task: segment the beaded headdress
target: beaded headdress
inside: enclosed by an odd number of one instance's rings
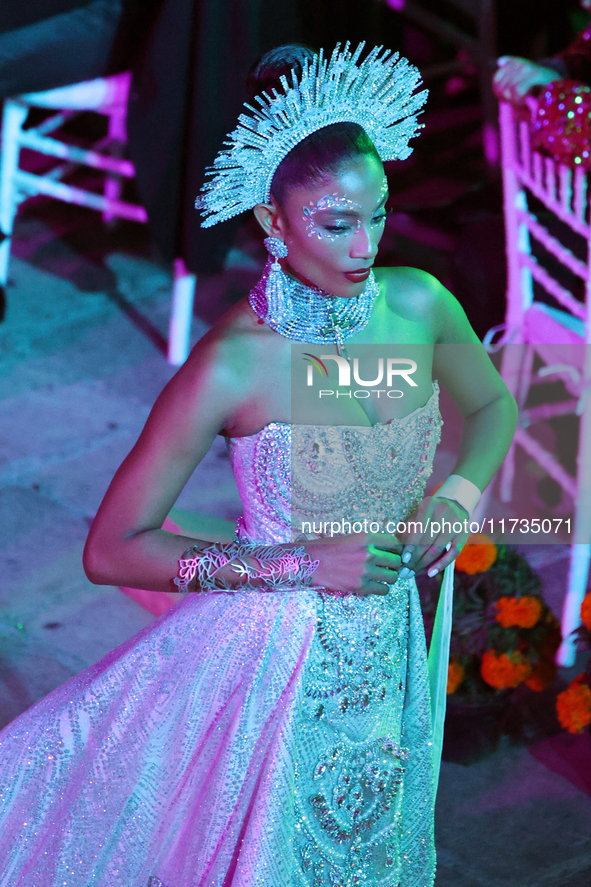
[[[206,174],[208,178],[196,203],[203,215],[202,227],[210,227],[270,199],[271,182],[276,169],[288,153],[308,135],[333,123],[352,122],[361,125],[373,142],[382,161],[404,159],[413,151],[408,144],[422,126],[417,123],[417,114],[427,98],[427,90],[413,94],[420,81],[419,71],[405,59],[382,47],[375,47],[361,63],[359,59],[365,44],[361,43],[353,53],[348,42],[343,49],[337,45],[328,61],[321,52],[302,62],[299,78],[295,70],[291,72],[291,84],[284,75],[280,79],[285,94],[273,90],[271,95],[265,92],[255,98],[259,108],[244,104],[249,113],[240,114],[238,125]]]

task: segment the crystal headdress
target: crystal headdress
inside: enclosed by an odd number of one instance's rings
[[[375,47],[362,62],[357,63],[365,44],[361,43],[353,53],[348,42],[343,49],[337,45],[328,61],[322,52],[303,62],[300,77],[292,70],[290,83],[285,76],[280,77],[285,95],[273,91],[272,96],[265,92],[255,98],[259,108],[244,104],[249,113],[240,114],[238,125],[206,174],[208,178],[196,203],[203,215],[202,227],[210,227],[270,199],[271,182],[276,169],[288,153],[308,135],[328,125],[340,122],[354,122],[361,125],[373,142],[382,160],[406,159],[410,154],[409,140],[418,133],[417,113],[427,98],[427,90],[413,94],[420,81],[419,71],[404,58],[381,47]]]

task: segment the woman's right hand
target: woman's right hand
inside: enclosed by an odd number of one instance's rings
[[[308,554],[320,563],[313,576],[313,586],[324,587],[336,592],[365,596],[373,594],[384,595],[388,593],[390,585],[396,583],[401,566],[401,554],[403,546],[395,536],[387,534],[373,534],[360,533],[344,536],[339,536],[306,542],[304,546]]]

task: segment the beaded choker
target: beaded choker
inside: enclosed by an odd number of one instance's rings
[[[266,292],[268,278],[271,271],[270,260],[261,279],[249,294],[249,302],[254,312],[274,330],[284,337],[297,341],[321,344],[329,343],[336,344],[338,353],[344,352],[343,342],[365,328],[369,320],[374,302],[379,290],[372,270],[363,291],[359,296],[345,297],[333,296],[316,287],[308,286],[288,275],[283,274],[282,286],[286,297],[276,312],[269,310]]]

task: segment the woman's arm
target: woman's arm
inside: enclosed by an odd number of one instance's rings
[[[471,327],[462,308],[454,297],[440,284],[440,291],[437,303],[437,317],[438,333],[434,356],[433,374],[443,385],[452,397],[464,420],[458,457],[452,473],[460,475],[473,483],[483,491],[499,468],[511,444],[517,421],[517,407],[515,401]]]
[[[423,275],[424,284],[431,289],[433,326],[435,342],[433,376],[439,380],[453,398],[464,420],[458,457],[452,473],[466,479],[483,491],[498,470],[511,444],[517,420],[517,405],[471,327],[459,303],[441,284],[428,275]],[[456,557],[467,537],[467,532],[455,533],[447,529],[437,533],[430,529],[408,540],[403,555],[412,570],[441,570]],[[416,518],[426,525],[430,520],[443,526],[467,520],[468,513],[460,504],[436,495],[422,501]],[[451,549],[443,553],[449,543]]]
[[[89,579],[96,583],[127,585],[151,590],[174,591],[172,579],[177,573],[179,556],[197,540],[161,530],[162,524],[188,479],[244,396],[246,374],[240,371],[248,357],[238,353],[238,343],[232,338],[227,341],[209,333],[193,350],[188,360],[161,393],[136,444],[118,470],[105,495],[91,528],[84,552],[84,566]]]
[[[258,405],[268,397],[269,379],[266,343],[253,342],[247,335],[217,340],[213,330],[193,350],[188,360],[161,393],[136,444],[117,472],[105,495],[91,528],[84,552],[84,566],[89,579],[98,584],[124,585],[158,591],[179,591],[173,581],[179,570],[179,560],[187,549],[197,547],[190,557],[198,556],[211,542],[163,531],[161,527],[186,482],[220,430],[233,427],[241,415],[258,415]],[[352,538],[306,543],[302,567],[317,559],[320,565],[312,577],[314,585],[362,595],[387,593],[385,582],[395,583],[400,565],[400,545],[395,538],[359,534]],[[231,561],[216,572],[217,581],[239,589],[247,580],[250,585],[269,585],[265,579],[246,576],[233,555]],[[246,557],[245,563],[252,567],[268,567],[265,549],[261,546],[262,559]],[[281,546],[285,550],[301,547],[295,543]],[[194,578],[187,589],[197,590]],[[252,382],[257,373],[263,377]]]

